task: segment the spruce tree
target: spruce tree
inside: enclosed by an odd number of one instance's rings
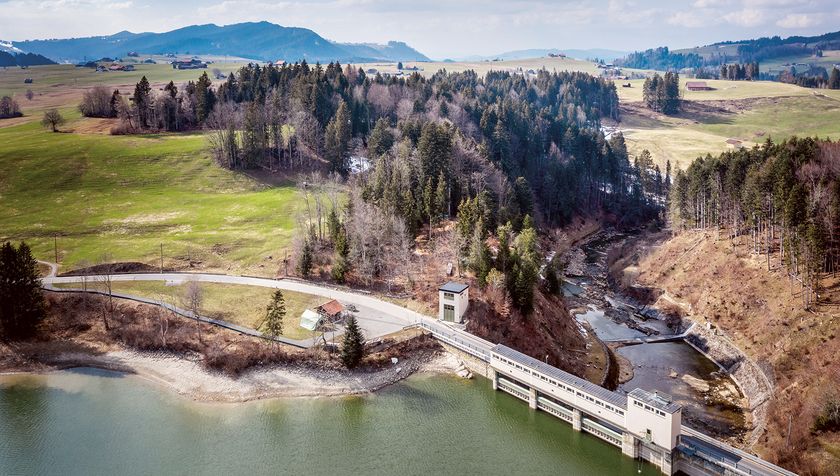
[[[266,338],[271,340],[273,345],[275,338],[283,334],[283,320],[286,313],[284,297],[281,290],[277,289],[274,293],[271,300],[266,309],[266,314],[263,335]]]
[[[16,248],[9,242],[5,242],[0,249],[0,331],[5,338],[14,340],[31,337],[35,332],[40,321],[47,316],[44,297],[41,287],[41,281],[35,260],[28,245],[23,242]]]
[[[312,269],[313,263],[313,257],[311,247],[309,240],[305,240],[301,254],[301,255],[296,266],[296,270],[298,274],[304,277],[308,276]]]
[[[348,318],[347,323],[345,327],[345,331],[343,343],[341,351],[341,361],[344,366],[349,369],[358,366],[364,356],[364,338],[359,328],[354,315],[351,314]]]

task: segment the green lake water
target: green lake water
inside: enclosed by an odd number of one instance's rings
[[[619,449],[592,436],[573,431],[570,425],[542,412],[530,410],[527,404],[501,392],[493,392],[487,379],[463,380],[447,375],[417,375],[369,396],[307,399],[275,399],[235,404],[209,404],[193,402],[132,375],[93,369],[79,369],[40,375],[0,376],[0,475],[223,475],[256,474],[349,475],[657,475],[658,469],[623,456]]]

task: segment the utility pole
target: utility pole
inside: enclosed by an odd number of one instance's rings
[[[57,245],[57,232],[55,232],[54,235],[54,243],[55,257],[55,261],[56,265],[58,264]]]
[[[161,269],[161,273],[163,273],[163,258],[162,245],[162,241],[160,244],[160,255]]]

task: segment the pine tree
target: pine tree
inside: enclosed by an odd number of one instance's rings
[[[350,116],[347,104],[342,100],[335,116],[330,120],[325,132],[325,147],[326,157],[330,164],[330,170],[346,176],[349,171],[348,156],[351,131]]]
[[[836,67],[832,70],[828,84],[828,89],[840,89],[840,72]]]
[[[298,274],[304,277],[308,276],[312,269],[313,265],[313,258],[310,241],[305,239],[301,255],[296,266],[296,270]]]
[[[283,320],[286,313],[284,297],[281,290],[277,289],[274,293],[271,300],[266,309],[266,314],[263,335],[274,343],[276,338],[283,334]]]
[[[384,118],[380,118],[376,124],[368,139],[368,151],[371,158],[376,158],[382,156],[390,150],[394,143],[394,137],[390,129],[390,125],[388,119]]]
[[[147,128],[149,125],[149,119],[151,104],[151,87],[146,77],[142,76],[140,82],[136,83],[134,93],[134,103],[138,113],[138,117],[142,128]]]
[[[196,116],[199,123],[203,123],[215,106],[215,94],[212,88],[212,83],[209,77],[205,71],[199,79],[195,86],[196,106]]]
[[[343,344],[341,350],[341,361],[344,366],[349,369],[358,366],[364,356],[364,338],[354,316],[352,314],[348,317],[345,329]]]
[[[9,241],[0,247],[0,331],[6,339],[19,339],[31,337],[35,332],[40,321],[46,317],[46,309],[37,264],[28,245],[22,241],[16,249]]]

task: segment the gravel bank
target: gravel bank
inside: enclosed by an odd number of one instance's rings
[[[456,373],[461,366],[458,358],[449,352],[425,349],[413,352],[406,358],[385,368],[374,370],[353,370],[320,369],[315,365],[276,364],[249,370],[234,379],[219,371],[209,371],[203,368],[199,356],[146,352],[123,349],[96,355],[77,353],[63,353],[41,361],[38,372],[59,370],[76,367],[93,367],[135,374],[194,400],[206,402],[242,402],[261,398],[294,397],[336,396],[370,393],[403,379],[417,372]],[[32,371],[32,366],[27,366],[20,371]]]

